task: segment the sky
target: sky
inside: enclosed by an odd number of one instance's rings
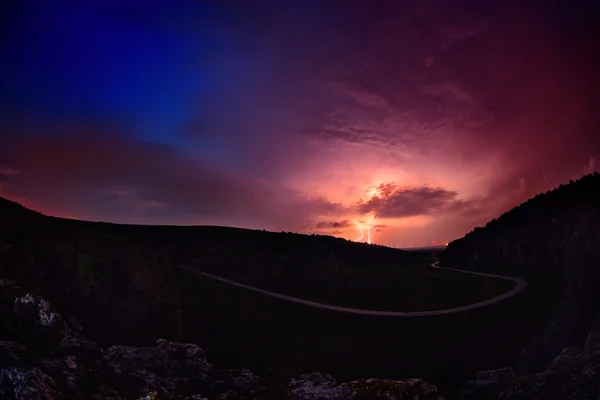
[[[360,235],[356,225],[372,220],[371,241],[387,246],[406,247],[449,242],[533,196],[600,168],[600,132],[597,121],[600,102],[600,49],[599,3],[594,1],[543,1],[347,0],[214,1],[102,0],[23,0],[0,5],[0,195],[49,215],[98,221],[144,224],[214,225],[332,235],[354,240]]]

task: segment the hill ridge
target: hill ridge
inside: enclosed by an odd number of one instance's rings
[[[442,265],[484,271],[510,271],[514,274],[524,274],[535,278],[527,281],[557,288],[555,313],[546,329],[543,341],[535,343],[524,349],[519,362],[519,368],[524,372],[534,371],[545,365],[563,348],[569,345],[583,345],[587,331],[591,328],[591,322],[600,307],[600,269],[596,267],[600,254],[600,174],[596,172],[571,181],[545,193],[539,194],[488,223],[485,227],[478,227],[460,239],[451,242],[442,256]]]

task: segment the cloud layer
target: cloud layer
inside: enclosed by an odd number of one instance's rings
[[[459,202],[457,193],[440,188],[421,187],[398,189],[392,184],[388,184],[377,187],[381,194],[371,197],[368,201],[359,203],[358,210],[362,214],[374,213],[377,218],[400,218],[421,215],[429,215],[436,212],[455,207]]]
[[[592,17],[598,10],[597,2],[583,1],[549,7],[514,0],[500,3],[424,1],[365,1],[213,2],[144,3],[143,13],[137,0],[56,5],[6,6],[11,23],[2,25],[1,47],[6,56],[0,113],[0,193],[49,214],[115,222],[209,224],[332,234],[352,239],[358,235],[354,222],[376,214],[374,242],[396,246],[451,240],[531,196],[596,169],[600,148],[596,114],[600,81],[596,80],[599,26]]]

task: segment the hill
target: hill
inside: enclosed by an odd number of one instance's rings
[[[87,329],[86,334],[101,345],[151,345],[159,338],[200,344],[217,365],[252,368],[263,374],[289,366],[299,373],[317,369],[334,373],[343,380],[369,376],[422,376],[442,385],[461,382],[478,369],[511,363],[523,341],[536,335],[537,316],[509,332],[503,330],[507,320],[516,324],[520,316],[512,311],[522,309],[522,295],[485,309],[432,318],[412,318],[408,320],[348,315],[296,305],[211,280],[195,278],[179,265],[188,267],[259,287],[318,297],[313,300],[344,301],[340,305],[374,308],[391,302],[388,306],[440,308],[484,300],[510,288],[486,285],[487,278],[474,279],[470,275],[430,269],[430,253],[420,253],[351,242],[336,238],[207,226],[186,227],[125,225],[71,220],[45,216],[4,200],[0,206],[0,276],[15,281],[29,292],[45,297],[70,321]],[[489,341],[501,338],[506,347],[489,350]]]
[[[443,265],[485,271],[501,271],[530,276],[530,280],[553,282],[557,285],[559,294],[554,315],[548,323],[543,340],[532,342],[522,353],[518,363],[520,370],[525,372],[537,370],[548,363],[566,345],[582,345],[592,324],[592,317],[600,307],[600,269],[597,264],[600,257],[600,174],[594,173],[560,186],[553,190],[540,194],[491,221],[484,227],[476,228],[463,238],[450,243],[443,255]]]
[[[331,237],[205,226],[190,227],[123,225],[47,217],[0,197],[0,277],[17,281],[25,291],[46,297],[70,323],[101,346],[120,345],[152,346],[157,338],[200,344],[218,366],[249,367],[266,376],[275,386],[300,373],[318,370],[330,372],[345,380],[373,376],[398,378],[416,376],[430,381],[449,394],[478,370],[517,365],[521,371],[538,371],[567,344],[582,344],[598,306],[596,258],[600,235],[598,189],[600,178],[597,173],[538,196],[453,243],[442,254],[442,265],[522,276],[530,283],[525,292],[503,302],[483,309],[432,318],[397,319],[354,316],[303,307],[211,280],[195,278],[186,271],[190,268],[264,288],[334,299],[344,296],[347,301],[378,302],[371,294],[382,291],[382,282],[390,285],[388,292],[399,292],[407,299],[426,299],[423,285],[412,285],[416,281],[432,283],[434,292],[442,287],[436,300],[472,295],[482,282],[450,280],[451,272],[429,277],[429,255],[351,242]],[[490,376],[505,376],[492,371]]]
[[[579,305],[594,310],[593,281],[588,282],[586,259],[598,228],[593,188],[599,181],[597,175],[558,188],[562,195],[540,195],[516,209],[448,246],[442,256],[444,265],[524,276],[529,284],[525,292],[487,308],[431,318],[380,318],[344,314],[304,307],[208,279],[190,276],[189,267],[260,286],[271,285],[290,291],[314,288],[313,293],[340,295],[350,283],[362,290],[375,283],[389,282],[393,287],[430,273],[428,255],[349,242],[334,238],[216,227],[135,226],[77,221],[44,216],[0,198],[0,277],[16,280],[23,289],[1,279],[0,340],[17,340],[27,348],[13,342],[0,342],[1,376],[8,371],[0,390],[17,390],[20,370],[28,380],[24,388],[39,385],[52,389],[52,378],[63,393],[78,393],[85,388],[96,393],[127,393],[126,399],[167,384],[184,394],[196,390],[213,398],[225,388],[233,388],[243,399],[259,397],[256,376],[244,370],[204,370],[208,381],[197,382],[186,370],[177,369],[180,362],[209,366],[195,345],[171,343],[168,339],[200,344],[215,365],[230,368],[249,367],[266,378],[263,382],[280,400],[287,389],[289,399],[324,399],[343,392],[341,399],[378,398],[382,395],[349,395],[360,386],[379,393],[393,391],[396,398],[414,398],[413,388],[437,396],[420,380],[357,379],[366,377],[423,378],[437,386],[447,399],[477,371],[515,365],[516,359],[533,371],[532,361],[542,366],[541,350],[553,355],[562,343],[580,343],[591,318],[576,312]],[[597,325],[581,351],[565,349],[544,372],[517,379],[510,368],[481,372],[464,387],[462,399],[483,399],[500,392],[498,399],[539,398],[539,393],[562,393],[566,390],[596,390],[589,377],[596,376]],[[288,379],[315,370],[334,373],[338,379],[352,381],[337,385],[331,376],[319,373]],[[559,260],[551,266],[542,263],[551,259],[546,252],[558,249]],[[482,284],[470,281],[452,296],[476,291],[467,288]],[[580,333],[560,342],[558,329]],[[445,270],[442,285],[457,284],[448,277],[459,273]],[[556,242],[535,241],[540,231]],[[573,318],[580,318],[581,326],[568,330]],[[571,238],[560,247],[561,231]],[[72,370],[73,361],[89,367]],[[106,370],[109,382],[93,368]],[[239,387],[247,378],[253,382],[250,387]],[[401,289],[412,298],[409,283]],[[34,369],[22,369],[34,359]],[[149,358],[156,359],[148,373]]]
[[[178,266],[183,265],[249,284],[289,291],[330,291],[343,280],[336,279],[342,267],[353,280],[365,266],[426,266],[430,261],[423,255],[385,247],[351,242],[328,236],[292,234],[210,226],[157,226],[127,225],[73,220],[44,216],[0,197],[0,276],[14,280],[31,290],[46,297],[61,307],[67,315],[75,315],[91,327],[108,327],[105,339],[119,341],[125,337],[142,342],[154,341],[159,334],[152,325],[164,322],[157,315],[177,306],[179,293],[177,287]],[[86,310],[100,308],[114,310],[104,316],[91,316]],[[143,335],[130,327],[132,321],[144,331]]]
[[[142,308],[129,310],[136,317],[152,314],[152,306],[140,306],[149,300],[162,306],[180,307],[180,293],[175,277],[181,274],[180,270],[204,272],[262,289],[305,299],[339,306],[388,311],[424,311],[451,308],[483,301],[509,291],[515,283],[510,281],[430,268],[431,261],[426,252],[411,252],[374,245],[353,242],[328,236],[281,233],[211,226],[150,226],[81,221],[44,216],[5,199],[0,199],[0,222],[4,228],[0,234],[0,273],[25,285],[64,307],[67,313],[86,319],[83,308],[92,307],[119,308],[119,312],[109,314],[114,320],[102,321],[104,326],[110,325],[112,334],[120,337],[119,327],[134,316],[123,313],[122,305],[130,301]],[[97,321],[84,321],[90,326],[98,325]],[[69,300],[61,299],[66,292]]]

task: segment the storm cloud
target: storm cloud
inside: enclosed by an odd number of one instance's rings
[[[598,169],[600,138],[597,127],[599,51],[598,1],[542,3],[511,0],[500,2],[420,0],[283,1],[190,1],[168,2],[111,1],[67,2],[9,2],[3,9],[0,45],[5,56],[0,111],[0,194],[51,215],[117,222],[224,225],[304,232],[316,230],[354,239],[357,233],[352,221],[365,221],[368,213],[376,216],[374,242],[389,245],[455,238],[534,195]]]
[[[368,201],[359,203],[358,208],[359,212],[364,214],[373,213],[380,218],[400,218],[427,214],[431,214],[437,211],[450,208],[456,204],[460,204],[458,197],[458,193],[439,188],[422,187],[414,188],[402,188],[396,189],[393,184],[386,184],[382,186],[380,194],[372,197]]]

